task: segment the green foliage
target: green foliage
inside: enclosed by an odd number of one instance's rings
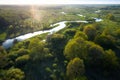
[[[107,14],[106,18],[110,20],[115,20],[115,18],[113,14],[109,13],[110,14]]]
[[[30,57],[28,56],[30,55],[25,55],[18,57],[15,61],[16,65],[20,67],[22,66],[28,62]]]
[[[50,41],[48,41],[49,43],[50,49],[57,54],[60,54],[60,56],[62,52],[61,51],[63,50],[66,43],[66,39],[64,35],[60,34],[54,34],[50,37]]]
[[[83,31],[88,37],[88,40],[94,40],[94,39],[96,35],[96,28],[92,25],[89,25],[85,26],[85,27]]]
[[[98,67],[99,63],[100,65],[103,59],[104,53],[104,52],[103,48],[100,46],[96,44],[92,43],[93,44],[89,43],[91,44],[87,43],[87,46],[89,46],[88,49],[88,60],[90,65],[97,65]]]
[[[39,46],[40,40],[37,38],[35,38],[31,40],[28,48],[28,49],[32,50],[30,49],[35,48]],[[43,45],[43,44],[44,43],[40,44]]]
[[[74,28],[80,26],[81,23],[77,22],[67,22],[66,25],[68,28]]]
[[[8,34],[12,34],[14,30],[13,24],[12,26],[11,24],[8,28]]]
[[[21,55],[29,54],[29,50],[21,48],[21,50],[20,48],[17,52],[18,56],[23,56]]]
[[[120,66],[118,61],[118,57],[114,54],[116,53],[110,49],[108,50],[106,50],[105,53],[103,57],[104,58],[103,61],[104,59],[102,66],[101,66],[103,69],[105,76],[110,77],[110,76],[114,77],[115,80],[117,80],[119,77],[120,70]]]
[[[52,65],[55,69],[57,66],[57,64],[55,63]]]
[[[80,37],[73,39],[69,41],[65,47],[64,54],[67,59],[72,59],[76,57],[78,57],[82,59],[86,59],[87,55],[87,51],[85,50],[87,50],[84,39]]]
[[[103,48],[108,49],[115,48],[115,38],[113,36],[109,35],[99,35],[101,36],[97,36],[95,40],[95,42],[102,46]]]
[[[84,64],[83,60],[80,59],[80,58],[75,58],[73,59],[69,62],[67,66],[67,70],[66,74],[69,78],[69,80],[72,80],[79,77],[84,75],[85,71],[85,70],[84,66],[85,68]]]
[[[58,25],[52,26],[48,25],[53,24],[60,21],[72,21],[84,19],[85,20],[91,21],[91,23],[71,22],[66,23],[67,27],[62,30],[54,34],[50,35],[47,33],[40,35],[34,37],[24,41],[15,43],[15,45],[9,49],[5,50],[4,48],[0,46],[0,80],[56,80],[88,80],[86,79],[93,80],[108,80],[112,79],[116,80],[120,79],[120,58],[119,60],[120,54],[120,36],[119,19],[120,13],[119,6],[101,6],[95,7],[87,5],[87,7],[83,6],[75,5],[66,5],[68,6],[63,5],[65,6],[60,6],[56,7],[52,6],[45,6],[47,7],[39,6],[35,7],[36,10],[35,15],[40,16],[36,18],[30,11],[30,7],[26,6],[22,7],[14,6],[0,6],[0,41],[1,45],[3,41],[7,38],[11,38],[17,36],[27,33],[36,31],[49,29],[54,27]],[[90,17],[96,18],[100,18],[104,20],[100,22],[94,22],[96,21]],[[77,15],[78,14],[84,14],[85,17],[83,18]],[[102,11],[99,13],[95,13],[96,9]],[[61,14],[61,11],[65,12],[67,14]],[[43,39],[44,41],[47,35],[47,40],[43,42]],[[112,14],[107,14],[110,13]]]
[[[0,47],[0,69],[6,68],[10,66],[11,66],[10,61],[10,59],[8,58],[6,50],[1,46]]]
[[[18,51],[20,49],[26,49],[27,51],[30,41],[29,39],[21,42],[16,43],[18,44],[13,44],[15,45],[11,48],[11,52],[16,51]],[[29,50],[28,51],[29,53]]]
[[[120,39],[120,29],[118,29],[115,31],[116,37]]]
[[[30,59],[34,61],[40,60],[44,59],[49,52],[50,51],[46,48],[44,48],[44,43],[39,40],[38,38],[34,38],[33,41],[32,39],[29,45],[30,55]]]
[[[7,38],[10,38],[15,37],[19,35],[31,32],[40,30],[44,30],[52,28],[50,25],[57,22],[65,20],[79,20],[79,17],[78,16],[73,14],[71,15],[64,15],[59,12],[65,9],[59,8],[55,9],[55,7],[48,6],[51,8],[45,7],[39,7],[39,8],[35,6],[34,7],[35,10],[34,10],[32,11],[30,7],[28,6],[24,6],[24,8],[19,6],[1,6],[0,9],[0,23],[1,21],[0,26],[1,28],[0,33],[6,32]],[[11,26],[13,27],[8,27]],[[32,12],[34,11],[36,12]],[[36,15],[38,16],[35,16]]]
[[[108,68],[108,66],[110,70],[116,68],[114,67],[118,67],[119,66],[118,59],[118,58],[115,54],[115,52],[110,49],[105,51],[104,60],[105,58],[104,62],[105,62],[104,66],[107,68]],[[112,67],[109,67],[110,65]]]
[[[76,80],[88,80],[86,76],[82,76],[78,78],[73,79]]]
[[[9,24],[10,23],[6,20],[5,19],[3,16],[0,16],[0,24],[1,30],[7,29],[6,28]]]
[[[0,47],[0,54],[6,54],[7,53],[5,49],[1,46]]]
[[[10,68],[6,73],[5,77],[6,75],[5,80],[23,80],[25,76],[24,73],[24,72],[17,68]]]
[[[15,61],[16,58],[21,56],[29,54],[29,51],[26,49],[20,48],[22,49],[20,49],[17,51],[11,51],[8,55],[8,56],[11,60]]]
[[[74,34],[75,36],[76,30],[74,29],[68,29],[64,31],[64,35],[69,39],[73,38]]]
[[[6,68],[8,68],[6,67],[10,65],[9,58],[8,59],[7,55],[3,54],[0,53],[0,69]]]
[[[80,37],[86,40],[88,39],[87,35],[84,33],[79,31],[77,32],[76,33],[74,37],[75,38]]]
[[[57,80],[57,78],[55,74],[51,74],[50,76],[52,80]]]
[[[5,40],[6,36],[6,35],[5,31],[4,33],[0,34],[0,42],[4,40]]]
[[[46,67],[45,70],[50,73],[52,73],[52,70],[48,67]]]

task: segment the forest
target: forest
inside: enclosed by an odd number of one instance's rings
[[[6,6],[0,5],[0,62],[0,80],[120,80],[120,5],[62,5],[32,6]],[[40,35],[38,35],[20,42],[16,41],[13,46],[7,49],[2,46],[2,44],[6,39],[10,39],[26,33],[38,31],[43,30],[48,30],[56,26],[49,27],[50,25],[61,21],[65,21],[65,20],[69,21],[80,20],[89,21],[88,23],[76,22],[66,22],[66,27],[59,31],[52,34],[45,33]],[[95,18],[99,18],[103,20],[99,22],[95,22]]]

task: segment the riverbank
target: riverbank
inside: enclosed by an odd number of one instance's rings
[[[86,23],[90,23],[87,21],[82,21],[80,20],[76,21],[62,21],[51,25],[55,26],[57,26],[53,28],[48,30],[38,31],[31,33],[29,33],[22,35],[19,36],[14,38],[5,40],[2,44],[3,47],[7,49],[10,48],[16,41],[20,42],[18,41],[22,41],[35,36],[38,35],[45,33],[53,34],[54,33],[64,28],[65,26],[66,28],[66,24],[64,23],[69,22],[77,22]],[[96,18],[95,17],[95,21],[98,22],[102,21],[102,19]]]

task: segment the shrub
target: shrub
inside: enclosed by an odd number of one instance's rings
[[[7,71],[6,75],[6,79],[4,80],[23,80],[25,76],[24,73],[24,72],[17,68],[11,68]]]
[[[70,80],[72,80],[79,77],[84,75],[85,71],[85,70],[84,66],[85,68],[84,64],[83,60],[80,59],[80,58],[76,58],[72,59],[68,64],[67,67],[67,72],[66,73]]]

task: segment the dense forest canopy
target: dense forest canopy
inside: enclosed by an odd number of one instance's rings
[[[0,9],[0,45],[1,43],[0,50],[0,80],[119,80],[120,78],[120,5],[69,5],[37,6],[2,6],[1,4]],[[66,22],[66,27],[63,29],[53,34],[49,34],[47,33],[39,35],[33,37],[20,42],[15,41],[13,46],[6,50],[2,45],[2,44],[6,39],[13,38],[17,36],[31,32],[42,30],[47,30],[57,26],[50,27],[51,24],[62,21],[75,21],[80,20],[88,21],[88,23],[76,22]],[[103,20],[99,22],[95,22],[95,18],[99,18]]]

